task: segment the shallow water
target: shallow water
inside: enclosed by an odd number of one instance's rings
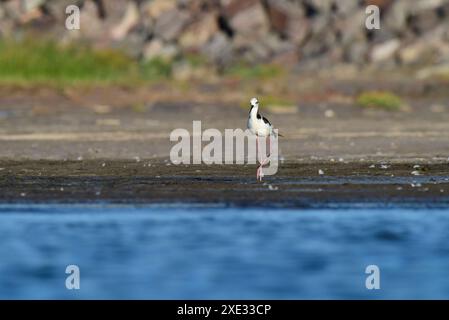
[[[343,209],[315,209],[301,210],[174,206],[42,205],[1,205],[0,213],[0,298],[178,298],[182,299],[219,298],[267,298],[271,299],[326,298],[449,298],[449,209],[403,208],[367,208],[363,206]],[[77,264],[81,271],[81,290],[66,290],[66,265]],[[380,266],[380,290],[367,290],[365,286],[365,267],[372,264]]]

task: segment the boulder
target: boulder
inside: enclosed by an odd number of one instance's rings
[[[226,67],[232,62],[233,58],[233,53],[230,39],[223,33],[219,32],[214,34],[212,38],[201,48],[201,52],[204,56],[208,58],[209,61],[216,64],[220,68]]]
[[[171,9],[173,10],[164,11],[160,16],[156,17],[156,21],[154,29],[154,35],[166,41],[172,41],[176,39],[181,33],[184,27],[186,26],[190,19],[189,15],[186,11],[182,11],[177,9]]]
[[[143,56],[144,60],[151,60],[156,58],[160,58],[169,61],[173,60],[179,53],[179,49],[173,44],[165,44],[162,40],[158,39],[154,39],[146,44],[143,49]]]
[[[436,27],[440,21],[437,12],[434,10],[423,10],[414,14],[413,14],[408,17],[408,21],[409,25],[415,33],[419,35],[424,33]]]
[[[201,15],[198,20],[192,23],[185,29],[180,36],[178,41],[181,48],[185,50],[199,50],[203,46],[211,39],[213,35],[219,31],[217,22],[218,16],[214,13]]]
[[[374,46],[371,50],[370,60],[375,63],[383,62],[387,60],[391,60],[393,59],[401,44],[400,40],[398,39],[392,39],[382,43],[378,44]]]
[[[269,31],[269,21],[263,5],[258,0],[245,0],[239,1],[230,0],[221,2],[229,2],[229,4],[224,7],[225,16],[228,18],[229,24],[233,31],[245,37],[261,37]]]
[[[87,1],[84,5],[81,10],[80,19],[80,29],[79,31],[82,37],[90,39],[92,43],[98,45],[97,41],[102,42],[104,38],[109,38],[108,30],[104,26],[104,21],[99,18],[97,8],[93,1]],[[69,30],[68,33],[72,33]],[[65,8],[64,13],[65,15]]]
[[[173,10],[177,8],[177,4],[176,0],[155,0],[151,1],[147,1],[145,5],[144,4],[144,9],[149,16],[155,19],[159,17],[164,13],[168,11]]]
[[[74,42],[82,38],[89,40],[96,47],[120,47],[133,56],[148,59],[159,57],[169,60],[199,52],[220,68],[243,58],[255,63],[267,61],[292,65],[299,60],[300,68],[313,68],[345,62],[361,65],[369,63],[382,66],[397,63],[412,65],[447,63],[449,59],[449,0],[332,0],[125,0],[0,0],[0,36],[11,37],[31,31],[36,35],[42,34],[57,41]],[[70,31],[65,29],[65,7],[75,3],[81,5],[81,31]],[[365,9],[367,5],[377,5],[382,10],[381,30],[367,31],[365,27]],[[182,79],[188,72],[187,65],[180,65],[178,74]]]
[[[294,3],[286,0],[267,0],[267,10],[270,23],[272,30],[279,34],[280,36],[289,40],[295,44],[301,44],[306,37],[309,31],[309,25],[305,17],[304,9],[298,3]]]
[[[352,15],[365,8],[367,6],[363,6],[359,1],[349,0],[337,0],[339,1],[335,1],[333,7],[331,7],[331,10],[334,15],[341,17],[351,17]]]
[[[119,24],[114,27],[111,32],[112,38],[115,40],[121,40],[129,33],[131,29],[138,25],[140,17],[139,9],[136,3],[130,0],[127,5],[125,13]]]
[[[26,1],[22,1],[22,8],[25,14],[39,8],[45,3],[45,0],[28,0]]]
[[[368,51],[369,53],[368,46],[363,42],[353,42],[353,43],[344,49],[343,56],[343,61],[350,63],[353,63],[357,65],[362,65],[366,63],[367,59]]]
[[[223,15],[230,19],[239,13],[254,6],[257,6],[261,4],[259,0],[220,0],[220,3],[222,10]]]
[[[7,1],[6,3],[2,3],[3,10],[6,17],[9,17],[9,19],[18,21],[20,18],[23,12],[19,1]]]
[[[384,22],[383,22],[388,29],[398,34],[403,34],[405,30],[408,17],[410,12],[409,8],[409,1],[405,0],[398,0],[393,3],[390,9],[385,16]]]

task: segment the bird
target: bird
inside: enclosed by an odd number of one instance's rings
[[[270,143],[269,136],[282,136],[272,129],[273,127],[268,119],[260,115],[258,111],[259,109],[259,102],[257,98],[253,98],[249,101],[251,106],[247,123],[247,127],[250,131],[252,133],[256,135],[257,146],[256,149],[256,155],[259,142],[259,137],[265,138]],[[259,161],[260,165],[257,170],[256,175],[256,179],[262,181],[263,175],[262,167],[269,161],[267,157],[264,161]]]

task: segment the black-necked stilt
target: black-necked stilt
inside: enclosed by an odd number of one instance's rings
[[[259,159],[257,150],[259,145],[259,137],[264,137],[268,142],[269,147],[270,143],[269,137],[272,135],[277,136],[276,132],[274,131],[272,126],[269,120],[258,113],[259,103],[258,98],[252,98],[250,101],[251,107],[247,124],[248,129],[254,134],[256,135],[257,144],[256,151],[256,155],[257,159]],[[261,181],[263,176],[262,168],[268,161],[269,154],[266,159],[262,161],[259,160],[260,165],[257,170],[256,174],[256,178]],[[270,150],[270,148],[267,149]]]

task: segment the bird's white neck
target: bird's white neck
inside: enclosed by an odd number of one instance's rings
[[[258,106],[257,104],[253,106],[250,113],[251,113],[251,117],[253,118],[257,117],[258,110]]]

